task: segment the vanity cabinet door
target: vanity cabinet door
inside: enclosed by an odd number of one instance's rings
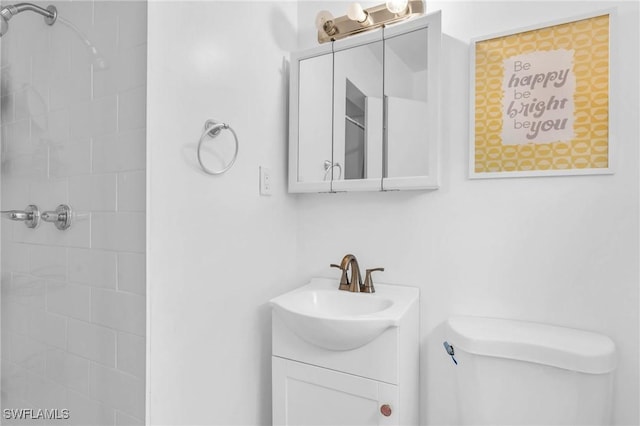
[[[399,425],[398,387],[389,384],[273,356],[272,360],[273,412],[273,424],[297,426],[306,425],[340,426],[349,425]]]

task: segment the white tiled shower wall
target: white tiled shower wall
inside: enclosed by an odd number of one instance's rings
[[[47,27],[40,16],[26,11],[10,20],[9,32],[1,38],[1,123],[2,163],[1,209],[20,209],[35,203],[42,210],[53,210],[61,203],[69,203],[77,215],[71,228],[63,233],[47,222],[34,230],[5,219],[1,221],[2,255],[2,337],[2,408],[69,409],[70,419],[55,424],[144,424],[145,333],[145,238],[146,2],[94,1],[39,1],[39,6],[56,5],[60,18],[56,24]],[[3,424],[12,423],[3,417]]]

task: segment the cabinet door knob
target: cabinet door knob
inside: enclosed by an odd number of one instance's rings
[[[389,404],[385,404],[380,407],[380,411],[383,416],[387,417],[391,416],[392,412],[392,409],[390,405]]]

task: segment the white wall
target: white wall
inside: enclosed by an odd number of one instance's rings
[[[71,228],[63,232],[44,222],[36,229],[27,229],[23,224],[2,219],[2,409],[68,409],[71,418],[58,424],[109,425],[144,424],[145,328],[144,244],[145,171],[146,2],[63,1],[40,3],[43,7],[53,2],[58,8],[59,20],[52,26],[45,25],[42,16],[25,11],[11,19],[8,33],[2,37],[2,87],[1,110],[2,150],[2,209],[22,209],[34,203],[42,210],[53,210],[61,203],[69,203],[76,213]],[[87,42],[97,50],[97,57],[88,49]]]
[[[548,322],[598,331],[610,335],[620,347],[620,362],[615,391],[615,423],[638,424],[638,86],[637,3],[620,2],[618,32],[625,35],[617,49],[626,60],[616,79],[627,85],[616,87],[619,165],[615,176],[604,176],[468,181],[467,172],[468,41],[471,37],[609,7],[614,3],[556,2],[452,2],[428,3],[428,10],[444,10],[443,188],[434,192],[286,195],[286,78],[283,61],[290,51],[315,45],[314,14],[325,7],[342,16],[347,4],[319,2],[213,2],[151,2],[149,11],[148,148],[148,195],[149,423],[154,424],[270,424],[270,313],[266,301],[314,276],[337,276],[327,265],[339,261],[346,252],[355,252],[363,267],[386,266],[378,280],[418,286],[421,290],[422,328],[421,418],[424,424],[453,424],[454,410],[450,393],[451,362],[442,349],[441,322],[454,313],[489,315]],[[194,149],[207,117],[229,122],[237,131],[241,143],[238,163],[224,176],[210,177],[197,170]],[[273,197],[258,196],[258,165],[272,167],[275,191]],[[189,23],[168,32],[167,22]]]
[[[148,98],[149,213],[148,234],[149,384],[149,423],[154,424],[195,424],[243,425],[269,424],[271,419],[270,382],[270,311],[267,300],[295,286],[296,251],[294,198],[286,194],[287,74],[284,58],[296,47],[295,2],[156,2],[149,3]],[[240,143],[239,159],[225,175],[206,176],[197,166],[195,148],[207,118],[228,122],[236,130]],[[273,196],[258,195],[258,166],[268,166],[273,170]]]
[[[348,251],[357,254],[362,268],[385,266],[385,272],[379,275],[378,281],[412,285],[421,288],[421,374],[422,422],[428,424],[452,424],[455,414],[451,396],[452,366],[442,347],[442,322],[451,314],[483,315],[544,322],[596,331],[611,336],[619,348],[619,366],[615,383],[614,424],[636,425],[639,421],[638,286],[638,217],[638,13],[638,2],[534,2],[427,2],[427,11],[443,10],[443,101],[442,188],[433,192],[375,193],[322,195],[305,195],[298,197],[298,269],[302,282],[312,276],[337,276],[327,263],[336,262]],[[618,6],[615,51],[624,62],[615,71],[612,92],[616,128],[617,174],[610,176],[512,179],[472,181],[467,179],[468,140],[469,38]],[[344,14],[347,2],[301,2],[298,15],[300,49],[316,44],[312,18],[318,10],[327,8],[337,16]]]

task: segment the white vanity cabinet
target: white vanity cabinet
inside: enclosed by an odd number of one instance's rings
[[[436,189],[439,185],[441,15],[436,12],[319,46],[305,51],[292,53],[290,68],[289,135],[289,193],[309,192],[376,191],[416,189]]]
[[[273,417],[274,425],[334,425],[338,426],[357,425],[397,425],[400,413],[398,402],[398,386],[386,383],[286,359],[274,356],[272,365],[274,378],[273,389],[274,406]],[[388,408],[387,415],[382,414],[381,409],[385,404]]]
[[[327,349],[323,344],[305,334],[304,329],[291,323],[291,317],[276,309],[272,310],[272,392],[273,424],[294,426],[309,425],[337,426],[354,425],[418,425],[419,377],[419,322],[418,289],[410,287],[375,284],[379,296],[363,293],[349,293],[338,289],[337,280],[314,279],[308,287],[321,288],[316,294],[320,300],[326,288],[335,288],[335,292],[345,293],[345,299],[385,297],[385,291],[401,291],[404,299],[388,309],[396,311],[395,320],[374,338],[361,346],[344,350]],[[331,336],[340,334],[347,323],[337,317],[323,322]],[[370,318],[371,314],[358,314],[351,318],[356,322]],[[297,316],[299,322],[314,322],[316,317]],[[316,314],[323,315],[320,308]]]

